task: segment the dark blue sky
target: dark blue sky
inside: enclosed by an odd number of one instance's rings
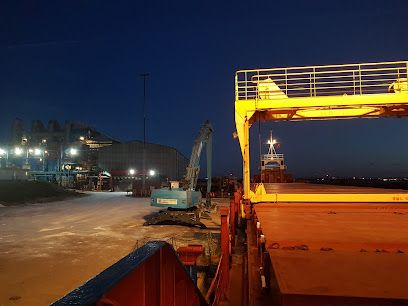
[[[34,119],[53,119],[83,121],[124,141],[142,137],[142,108],[143,86],[139,73],[150,72],[148,104],[148,141],[174,146],[189,156],[194,138],[204,119],[210,119],[215,127],[214,152],[214,174],[241,173],[241,158],[238,143],[231,138],[234,130],[234,74],[237,69],[400,60],[408,60],[407,16],[408,0],[386,1],[233,1],[224,3],[204,1],[70,1],[2,1],[0,7],[0,139],[7,138],[13,118],[20,117],[28,122]],[[299,177],[326,174],[353,176],[408,176],[408,162],[407,119],[366,119],[330,122],[262,123],[261,129],[265,139],[271,127],[282,144],[281,151],[286,154],[289,171]],[[252,128],[253,157],[258,154],[257,125]]]

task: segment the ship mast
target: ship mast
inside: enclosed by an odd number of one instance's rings
[[[271,129],[269,139],[267,140],[268,150],[268,154],[261,154],[260,158],[261,160],[260,179],[262,183],[275,183],[279,182],[281,183],[286,182],[286,177],[285,173],[286,167],[284,158],[284,154],[280,154],[276,152],[275,145],[279,142],[273,138],[272,130]]]

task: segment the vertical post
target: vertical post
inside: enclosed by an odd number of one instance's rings
[[[316,85],[316,69],[317,68],[313,67],[313,82],[314,96],[318,95],[317,94]]]
[[[149,75],[148,73],[143,73],[141,75],[143,79],[143,150],[142,155],[143,153],[142,160],[142,172],[143,170],[142,179],[142,197],[144,194],[145,190],[146,170],[146,80]]]
[[[244,84],[245,88],[245,100],[248,100],[248,85],[247,76],[247,72],[245,72],[245,80]]]
[[[405,66],[406,72],[405,70],[405,75],[407,79],[408,82],[408,60],[406,63],[406,68]]]
[[[231,245],[234,246],[235,246],[235,200],[236,199],[232,198],[230,200],[230,222],[231,240]]]
[[[263,183],[262,176],[262,151],[261,134],[261,127],[260,116],[260,112],[258,112],[258,135],[259,153],[259,169],[260,183]]]
[[[362,77],[361,66],[359,63],[358,67],[359,71],[359,81],[360,95],[362,94]]]
[[[249,198],[250,186],[250,167],[249,136],[249,122],[247,118],[245,118],[244,127],[244,146],[243,167],[243,173],[244,195],[244,199],[248,200]]]
[[[355,77],[355,72],[353,69],[353,95],[357,94],[356,93]]]
[[[238,215],[239,210],[239,206],[242,196],[242,191],[240,186],[239,188],[236,192],[235,190],[234,196],[235,208],[235,213],[237,217]],[[236,219],[237,221],[237,218]]]
[[[25,162],[27,166],[29,163],[29,150],[27,146],[26,151],[26,162]]]
[[[220,209],[221,221],[221,251],[222,257],[221,268],[222,278],[221,283],[224,293],[229,283],[229,242],[228,219],[228,207],[223,207]]]
[[[210,200],[211,202],[210,196],[212,184],[212,133],[210,133],[208,137],[207,143],[206,146],[207,169],[207,174],[206,172],[207,178],[207,182],[206,199],[206,203],[210,208],[211,204]]]
[[[235,101],[238,101],[239,100],[238,81],[238,72],[236,72],[235,75]]]
[[[62,167],[64,155],[64,146],[63,141],[61,141],[60,146],[60,152],[58,169],[59,171],[59,185],[62,186],[62,175],[63,171]]]

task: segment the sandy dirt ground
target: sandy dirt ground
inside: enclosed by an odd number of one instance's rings
[[[149,199],[126,197],[126,193],[91,193],[85,197],[57,202],[8,207],[0,207],[0,305],[47,305],[61,297],[117,261],[148,240],[166,240],[176,247],[190,243],[205,242],[207,235],[217,234],[220,221],[215,218],[205,223],[210,228],[206,230],[177,226],[142,226],[145,221],[143,217],[161,209],[149,206]]]

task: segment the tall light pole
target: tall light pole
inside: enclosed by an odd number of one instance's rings
[[[143,79],[143,147],[142,168],[142,172],[143,170],[142,179],[142,193],[143,195],[145,190],[146,170],[146,81],[149,75],[149,73],[144,73],[140,75]]]

